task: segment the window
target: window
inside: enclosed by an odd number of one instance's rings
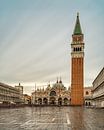
[[[56,96],[56,92],[55,91],[51,91],[50,94],[50,96]]]
[[[86,95],[90,94],[88,93],[90,92],[86,91]]]

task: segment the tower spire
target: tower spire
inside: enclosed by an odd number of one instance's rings
[[[57,79],[56,83],[58,83],[58,76]]]
[[[61,76],[60,79],[59,83],[62,83]]]
[[[79,17],[79,12],[77,12],[77,17]]]
[[[79,16],[79,12],[77,12],[77,15],[76,22],[73,34],[75,35],[79,35],[82,34],[81,26],[80,23]]]

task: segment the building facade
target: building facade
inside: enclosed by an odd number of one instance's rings
[[[23,87],[19,82],[19,85],[16,85],[15,87],[18,91],[19,89],[19,94],[20,92],[19,96],[20,94],[21,103],[24,103],[24,99],[23,92]]]
[[[87,106],[92,106],[92,91],[93,87],[85,87],[84,90],[84,105]]]
[[[77,14],[77,17],[75,26],[74,31],[72,35],[72,39],[71,48],[72,49],[71,54],[71,105],[83,105],[84,103],[84,92],[83,94],[84,90],[84,41],[83,43],[84,35],[82,33],[81,27],[80,25],[79,14]]]
[[[65,87],[64,86],[62,82],[63,81],[59,81],[59,83],[57,79],[57,82],[51,87],[49,83],[46,88],[47,89],[37,89],[31,94],[31,103],[34,105],[71,105],[71,95],[70,86],[68,89]],[[91,106],[92,104],[92,87],[84,87],[84,105],[87,106]],[[29,100],[26,98],[26,105],[30,100]]]
[[[47,89],[40,89],[34,90],[36,91],[32,93],[31,98],[31,103],[35,105],[70,105],[70,89],[67,90],[65,86],[63,84],[61,80],[59,82],[58,79],[56,83],[52,85],[52,86],[51,88],[50,84],[45,88]]]
[[[20,95],[21,95],[19,90],[14,87],[8,85],[0,82],[0,103],[5,104],[11,103],[11,104],[15,103],[13,104],[17,103],[21,103],[21,100]]]
[[[104,66],[103,68],[97,76],[93,82],[93,91],[92,89],[93,97],[93,101],[92,99],[93,106],[98,107],[104,107]]]

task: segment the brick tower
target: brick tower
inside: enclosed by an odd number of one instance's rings
[[[82,33],[81,27],[80,25],[79,14],[77,13],[76,23],[75,26],[74,31],[72,35],[72,39],[71,48],[72,49],[71,54],[71,105],[83,105],[84,101],[83,91],[84,87],[84,46],[83,37],[84,37]]]

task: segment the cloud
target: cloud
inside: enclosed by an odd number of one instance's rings
[[[4,3],[0,4],[0,5],[4,5],[0,9],[1,9],[0,14],[0,65],[1,72],[0,73],[0,78],[2,82],[6,82],[12,84],[16,84],[20,82],[24,83],[25,85],[30,83],[31,84],[35,82],[40,83],[45,83],[49,81],[54,81],[57,76],[62,76],[64,83],[70,84],[71,80],[71,65],[70,63],[71,59],[70,52],[71,36],[74,28],[76,16],[76,12],[79,11],[80,13],[80,18],[82,30],[84,34],[85,46],[85,85],[91,85],[93,80],[104,65],[103,50],[104,52],[104,41],[103,36],[104,32],[103,27],[104,19],[103,15],[104,11],[102,4],[103,1],[98,2],[89,0],[85,2],[79,1],[78,2],[74,1],[73,2],[67,1],[61,2],[63,1],[48,1],[48,0],[44,2],[40,0],[41,1],[23,2],[12,2],[14,3],[9,2],[8,4]],[[27,88],[28,90],[26,92],[30,90]]]

